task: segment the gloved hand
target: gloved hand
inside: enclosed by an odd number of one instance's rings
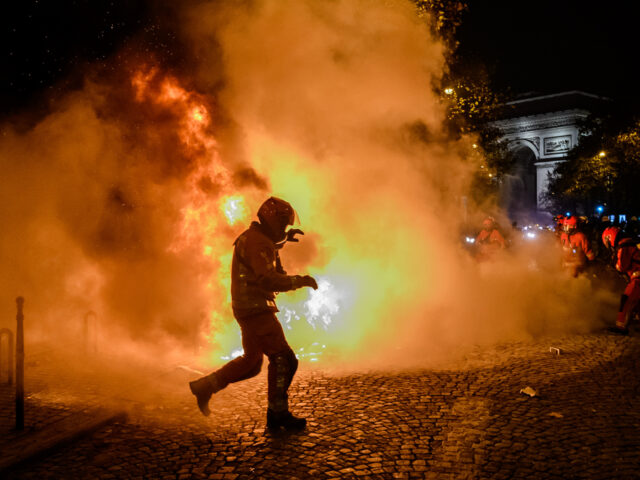
[[[307,286],[312,288],[316,291],[318,289],[318,285],[316,281],[313,277],[309,275],[306,275],[302,277],[304,287],[305,286]]]
[[[299,229],[291,229],[286,232],[286,241],[293,242],[299,242],[299,239],[295,238],[295,235],[300,234],[300,235],[304,235],[303,231]]]
[[[306,276],[297,276],[297,284],[301,287],[310,287],[316,290],[319,288],[315,279],[309,275],[304,275]]]

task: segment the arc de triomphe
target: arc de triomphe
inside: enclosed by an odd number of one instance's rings
[[[492,124],[501,130],[516,161],[512,173],[505,176],[501,186],[501,203],[511,218],[517,220],[532,219],[545,212],[545,206],[542,196],[546,189],[549,174],[559,162],[564,161],[570,149],[575,146],[579,138],[578,122],[586,117],[598,106],[607,101],[605,98],[579,91],[572,91],[541,96],[532,96],[507,103],[503,118]]]

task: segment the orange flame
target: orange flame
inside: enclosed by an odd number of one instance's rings
[[[256,208],[265,197],[264,193],[249,190],[241,192],[233,185],[231,171],[220,156],[205,100],[198,95],[185,90],[174,77],[159,78],[158,71],[137,72],[132,81],[139,101],[152,102],[178,116],[179,137],[186,152],[196,160],[196,165],[186,181],[189,187],[181,212],[182,218],[170,248],[177,252],[187,249],[196,251],[210,262],[213,274],[206,284],[213,300],[208,316],[211,322],[211,339],[216,347],[211,357],[219,359],[230,358],[238,353],[240,346],[239,331],[231,316],[230,297],[230,269],[233,239],[247,227]],[[354,350],[368,327],[365,323],[381,316],[373,310],[380,306],[380,302],[358,302],[364,286],[382,299],[384,286],[371,283],[387,266],[354,260],[347,240],[333,233],[333,249],[338,252],[324,268],[312,267],[310,273],[318,279],[319,290],[303,289],[279,297],[280,319],[292,343],[299,346],[298,356],[316,361],[323,350],[334,345]],[[324,223],[328,232],[327,219],[314,218],[320,192],[327,191],[331,177],[325,172],[310,168],[303,158],[264,139],[264,143],[250,145],[253,166],[261,175],[269,171],[274,195],[292,200],[301,218],[311,223]],[[207,194],[200,186],[203,178],[215,179],[217,191],[215,196]],[[363,318],[360,324],[352,322],[353,315]],[[303,236],[302,244],[308,241]],[[288,261],[286,252],[283,261]],[[308,273],[293,271],[289,273]]]

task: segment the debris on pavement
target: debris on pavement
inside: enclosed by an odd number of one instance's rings
[[[557,418],[564,418],[564,417],[561,413],[557,412],[552,412],[548,415]]]
[[[531,387],[528,386],[520,390],[520,393],[528,395],[531,397],[533,397],[537,395],[537,392]]]
[[[557,354],[555,355],[560,355],[562,353],[562,349],[557,347],[550,347],[549,350],[552,353]]]

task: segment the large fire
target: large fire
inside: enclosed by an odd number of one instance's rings
[[[207,313],[214,358],[228,358],[241,352],[239,330],[232,317],[230,303],[230,267],[233,241],[250,223],[260,203],[271,193],[289,200],[295,207],[306,233],[299,244],[288,244],[282,253],[283,263],[291,274],[308,273],[318,278],[318,291],[307,289],[279,295],[280,318],[292,343],[298,347],[298,355],[315,361],[322,350],[354,350],[376,327],[379,320],[397,304],[398,300],[416,291],[412,275],[422,270],[418,278],[428,277],[430,271],[419,266],[429,254],[428,243],[423,240],[419,217],[409,222],[405,215],[413,210],[401,195],[387,201],[380,197],[361,198],[363,205],[354,205],[353,212],[339,212],[330,200],[342,187],[334,176],[340,173],[313,162],[286,142],[278,142],[258,132],[250,137],[251,166],[272,185],[271,192],[249,189],[240,192],[231,180],[232,175],[218,149],[212,117],[203,98],[181,86],[176,78],[164,76],[157,70],[149,69],[135,74],[132,81],[138,102],[149,102],[178,114],[179,138],[188,156],[196,159],[197,165],[185,182],[189,186],[181,211],[182,219],[169,248],[174,251],[195,248],[209,259],[214,273],[206,284],[213,300]],[[213,199],[202,186],[204,179],[214,179],[220,190]],[[352,218],[364,210],[370,212],[361,218]],[[407,258],[406,251],[414,250],[413,259]]]
[[[230,300],[230,270],[233,238],[247,228],[253,217],[256,207],[266,197],[264,192],[249,191],[244,194],[238,191],[231,181],[232,172],[228,170],[218,151],[210,113],[198,95],[183,88],[176,78],[162,75],[156,68],[137,72],[132,80],[138,102],[151,102],[178,115],[179,135],[184,149],[197,160],[197,166],[186,181],[189,189],[181,209],[182,219],[169,248],[175,252],[194,247],[210,260],[215,272],[206,285],[213,296],[225,300],[212,306],[209,312],[211,339],[214,345],[213,358],[226,359],[239,355],[241,351],[239,332],[232,318]],[[326,265],[314,265],[310,272],[318,277],[318,291],[306,290],[279,297],[281,321],[299,347],[298,356],[316,361],[321,350],[331,344],[331,336],[338,325],[340,315],[353,304],[355,291],[347,275],[336,281],[336,272]],[[292,197],[301,199],[303,216],[311,215],[313,208],[309,201],[312,194],[309,183]],[[202,180],[215,177],[217,185],[223,184],[223,189],[213,201],[202,186]],[[285,179],[297,186],[304,177]],[[315,173],[308,165],[308,177]],[[285,250],[283,257],[286,264],[287,254]],[[296,265],[299,269],[307,265]],[[269,174],[268,170],[260,173]]]
[[[185,359],[198,344],[198,358],[218,363],[241,352],[240,333],[230,307],[230,270],[234,239],[254,220],[259,204],[272,195],[286,199],[295,207],[304,236],[284,247],[281,256],[288,274],[312,274],[320,284],[318,290],[303,289],[278,295],[279,318],[296,353],[307,361],[367,352],[379,358],[434,358],[438,349],[447,356],[452,346],[520,336],[550,319],[593,316],[585,286],[576,281],[565,289],[520,267],[528,262],[506,262],[481,275],[457,242],[462,221],[485,213],[466,202],[475,160],[464,157],[474,139],[451,139],[443,127],[444,105],[430,86],[439,81],[444,67],[444,49],[416,13],[414,2],[259,0],[248,5],[217,2],[180,3],[181,37],[192,56],[182,64],[170,67],[159,60],[134,58],[88,72],[85,85],[52,103],[52,112],[27,129],[2,124],[0,151],[3,187],[0,191],[0,213],[7,227],[0,235],[0,287],[1,305],[13,305],[13,297],[24,294],[46,337],[59,330],[70,334],[88,310],[97,312],[102,346],[143,356]]]

